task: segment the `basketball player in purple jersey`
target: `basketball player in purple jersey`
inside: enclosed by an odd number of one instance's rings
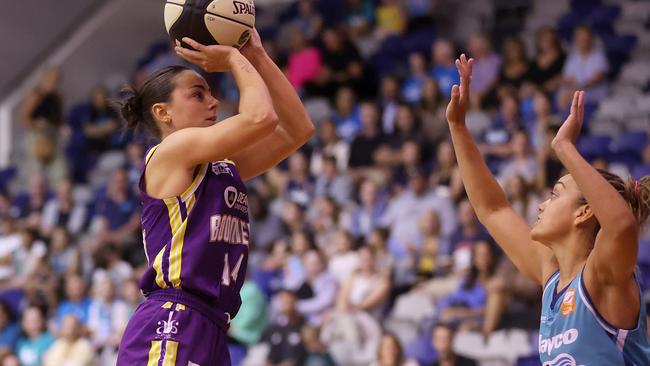
[[[250,237],[247,195],[243,181],[262,173],[284,159],[307,141],[313,133],[314,127],[293,87],[263,49],[257,31],[241,52],[232,47],[215,45],[205,46],[185,37],[185,42],[197,50],[177,49],[179,56],[200,66],[207,72],[232,72],[240,92],[239,114],[215,124],[219,102],[211,95],[205,80],[193,70],[177,66],[167,67],[153,74],[123,103],[122,113],[130,128],[144,127],[162,141],[147,153],[144,171],[139,184],[143,203],[142,218],[143,239],[148,265],[141,281],[141,288],[146,297],[129,322],[119,348],[117,366],[231,365],[225,338],[230,320],[236,315],[241,303],[239,292],[245,278]]]

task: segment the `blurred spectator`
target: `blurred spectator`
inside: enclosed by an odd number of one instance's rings
[[[514,174],[504,181],[505,185],[504,189],[513,209],[531,225],[532,225],[537,221],[538,211],[539,211],[538,207],[542,200],[534,191],[534,182],[527,181],[522,175]]]
[[[90,111],[87,119],[84,124],[83,129],[85,137],[85,150],[92,156],[97,156],[109,150],[120,147],[119,120],[117,112],[109,105],[108,98],[108,92],[105,88],[100,86],[93,89],[90,98]]]
[[[293,201],[305,206],[309,203],[314,196],[315,178],[310,174],[307,157],[304,151],[299,150],[289,157],[288,162],[288,179],[286,191],[289,198]]]
[[[356,238],[369,236],[374,228],[378,226],[387,204],[385,197],[380,193],[378,184],[370,179],[366,179],[360,184],[358,196],[359,204],[355,206],[352,210],[349,229],[352,235]]]
[[[288,57],[287,72],[288,79],[297,90],[301,90],[304,83],[315,80],[321,72],[321,55],[317,48],[310,45],[308,40],[302,32],[294,31],[291,34],[291,52]]]
[[[487,299],[484,322],[481,330],[484,336],[488,336],[499,327],[517,325],[518,327],[536,329],[538,328],[538,324],[535,318],[539,312],[541,307],[540,298],[542,290],[538,284],[527,278],[519,271],[510,260],[504,258],[499,265],[494,277],[485,285],[487,292]],[[518,312],[519,318],[516,317],[508,323],[508,315],[516,315]]]
[[[454,230],[456,225],[455,212],[453,205],[449,198],[437,189],[428,190],[423,170],[417,169],[408,172],[409,178],[408,189],[401,193],[390,202],[382,220],[382,225],[390,228],[391,235],[389,241],[389,248],[392,254],[398,258],[407,254],[407,243],[414,243],[417,239],[418,231],[417,224],[419,216],[426,210],[435,210],[441,218],[443,238],[449,236]]]
[[[418,361],[411,359],[407,359],[403,353],[402,347],[398,338],[393,334],[388,332],[384,332],[381,337],[378,355],[376,361],[372,363],[372,366],[418,366]]]
[[[82,329],[78,319],[73,315],[68,315],[64,317],[60,334],[58,338],[52,345],[43,357],[43,366],[90,366],[95,365],[94,358],[94,353],[90,342],[81,335]]]
[[[72,274],[80,272],[81,268],[81,258],[79,249],[75,244],[69,232],[64,228],[57,227],[52,232],[49,254],[49,258],[53,271],[58,275]]]
[[[13,204],[16,208],[18,217],[25,220],[27,225],[32,228],[38,229],[44,207],[50,196],[47,182],[45,176],[36,173],[29,178],[28,187],[28,191],[19,193],[15,198]]]
[[[422,213],[418,220],[419,234],[415,244],[420,249],[414,252],[416,263],[416,272],[419,278],[430,278],[444,270],[449,264],[449,255],[441,252],[449,246],[440,235],[441,227],[440,218],[434,210],[429,210]]]
[[[438,145],[436,153],[435,160],[433,165],[434,169],[430,177],[430,182],[431,186],[447,187],[449,196],[455,203],[459,201],[464,193],[464,189],[456,161],[456,157],[452,145],[449,141],[443,141]]]
[[[490,238],[488,234],[477,218],[473,208],[468,200],[465,199],[458,204],[458,227],[449,240],[451,248],[451,253],[454,253],[454,256],[457,256],[459,251],[465,251],[470,250],[479,242],[484,241],[488,241]],[[443,251],[443,253],[450,253],[449,251]]]
[[[567,59],[563,71],[565,85],[568,87],[570,94],[574,89],[586,90],[585,97],[585,102],[597,102],[603,99],[607,94],[607,82],[606,78],[609,66],[604,50],[596,45],[592,30],[587,26],[578,26],[574,33],[574,46]]]
[[[436,80],[441,94],[448,98],[451,96],[451,89],[454,84],[460,85],[460,77],[455,65],[454,48],[450,41],[441,38],[436,41],[432,47],[433,67],[430,72],[432,77]]]
[[[531,144],[529,140],[528,135],[525,131],[518,131],[513,134],[510,144],[511,146],[512,156],[510,160],[500,168],[499,181],[505,182],[515,175],[520,175],[525,179],[527,184],[532,184],[535,180],[538,174],[538,164],[531,149]]]
[[[332,198],[322,196],[315,199],[311,209],[311,228],[314,235],[316,247],[317,247],[328,256],[335,250],[335,246],[332,245],[339,226],[340,217],[339,208]]]
[[[34,269],[26,279],[22,287],[24,291],[26,303],[49,309],[53,309],[60,305],[59,296],[59,277],[57,277],[46,257],[41,257],[35,261],[36,264]]]
[[[379,272],[390,274],[392,271],[394,263],[394,259],[387,249],[388,231],[386,228],[376,227],[372,229],[370,235],[366,239],[366,244],[374,250],[377,268]]]
[[[75,315],[82,325],[86,325],[88,321],[89,309],[91,301],[86,295],[86,284],[83,278],[78,275],[68,275],[64,281],[64,285],[66,300],[62,302],[56,310],[55,319],[55,327],[58,328],[61,326],[63,318],[68,314]]]
[[[338,295],[337,304],[337,310],[341,312],[350,312],[363,311],[368,313],[380,321],[386,308],[387,302],[390,291],[390,280],[387,274],[378,270],[374,250],[368,246],[363,246],[357,250],[358,266],[345,280]]]
[[[298,14],[292,22],[292,26],[295,26],[299,28],[301,33],[305,36],[308,41],[313,41],[320,33],[323,23],[322,17],[314,8],[314,4],[312,0],[298,0]]]
[[[304,285],[309,289],[313,296],[297,301],[296,308],[299,313],[304,316],[310,325],[317,326],[321,324],[323,315],[327,311],[334,305],[338,287],[336,280],[333,276],[326,271],[326,265],[321,253],[315,250],[311,250],[303,255],[303,263],[306,273],[306,280]]]
[[[130,318],[139,304],[143,301],[143,296],[140,290],[138,282],[132,278],[122,284],[121,289],[121,297],[124,301],[128,311],[128,318]],[[126,325],[124,323],[124,328]]]
[[[133,276],[133,269],[131,265],[122,259],[122,251],[115,244],[109,243],[100,247],[94,254],[94,260],[95,268],[92,274],[92,282],[94,283],[106,276],[112,280],[114,284],[121,284]]]
[[[332,358],[329,354],[325,346],[320,339],[320,335],[319,328],[308,326],[303,326],[302,331],[302,337],[304,346],[307,352],[306,358],[303,364],[305,366],[335,366],[334,360]]]
[[[96,213],[97,227],[96,231],[99,243],[113,243],[126,249],[128,245],[134,243],[136,233],[140,226],[140,221],[139,210],[140,204],[129,188],[127,175],[125,170],[121,169],[117,169],[112,175],[106,190],[106,196],[97,205]],[[143,255],[140,247],[138,247],[138,254],[133,251],[134,259],[139,255]]]
[[[61,128],[64,124],[63,113],[63,105],[58,87],[61,79],[61,69],[52,67],[44,71],[38,84],[25,98],[21,107],[21,118],[23,125],[27,130],[27,135],[25,139],[25,147],[28,159],[24,162],[23,168],[29,177],[35,174],[45,174],[50,182],[55,184],[67,177],[67,165],[62,152],[61,136]]]
[[[402,7],[399,0],[381,0],[381,1],[376,10],[376,25],[375,29],[376,37],[381,40],[390,35],[401,34],[406,30],[406,18]]]
[[[345,0],[346,6],[346,22],[350,33],[352,37],[356,37],[357,35],[367,33],[374,22],[375,5],[372,0]]]
[[[303,319],[296,309],[297,301],[296,295],[292,292],[288,290],[280,290],[275,296],[275,302],[279,313],[277,319],[274,319],[265,332],[263,338],[266,343],[270,345],[270,351],[267,357],[266,365],[291,366],[295,366],[302,365],[306,352],[301,337],[301,330],[303,323]]]
[[[566,55],[563,50],[558,32],[554,28],[548,27],[543,27],[536,33],[536,55],[530,71],[530,78],[533,83],[540,86],[546,92],[553,92],[557,90],[562,80],[562,72],[566,59]]]
[[[21,366],[20,361],[17,356],[13,354],[10,354],[8,355],[2,359],[2,366]]]
[[[379,99],[379,105],[381,106],[382,124],[382,130],[384,134],[390,134],[394,132],[397,109],[401,98],[399,84],[397,78],[391,75],[387,75],[382,78]]]
[[[297,290],[304,282],[306,278],[306,275],[302,260],[303,255],[310,250],[314,249],[314,245],[306,232],[295,232],[291,235],[290,246],[290,252],[286,258],[284,265],[283,278],[283,288],[293,290]]]
[[[407,104],[399,104],[397,111],[395,125],[396,128],[393,134],[387,137],[387,141],[393,149],[401,149],[403,144],[407,141],[412,140],[420,143],[422,137],[419,132],[420,128],[418,119],[413,108]]]
[[[343,86],[336,91],[335,110],[332,119],[336,126],[336,133],[345,141],[350,142],[354,139],[362,125],[359,114],[360,110],[356,103],[356,94],[351,88]]]
[[[312,175],[317,175],[321,173],[323,162],[323,158],[326,156],[331,156],[335,158],[337,167],[340,171],[345,171],[348,163],[350,146],[347,142],[341,139],[334,124],[329,118],[320,123],[317,136],[317,144],[312,153],[310,163],[310,167]]]
[[[240,292],[242,303],[236,317],[230,322],[229,337],[245,347],[252,346],[260,341],[264,332],[267,327],[267,300],[258,285],[254,282],[247,279],[244,283]]]
[[[530,64],[527,58],[525,45],[520,37],[510,36],[504,41],[502,53],[503,60],[501,67],[499,78],[499,83],[501,88],[509,88],[517,92],[524,82],[528,81],[530,76]]]
[[[421,54],[416,52],[410,54],[408,58],[409,62],[409,72],[405,80],[402,85],[402,94],[406,102],[413,104],[419,103],[421,99],[422,86],[427,75],[427,71],[426,69],[427,65],[425,57]]]
[[[2,359],[13,351],[20,336],[20,328],[16,321],[13,313],[5,301],[0,300],[0,359]]]
[[[352,194],[352,182],[349,176],[338,170],[336,157],[330,156],[324,156],[322,160],[322,170],[320,174],[316,179],[314,195],[317,197],[324,196],[332,198],[337,204],[342,205],[348,202]]]
[[[73,185],[71,181],[66,179],[60,182],[57,188],[56,197],[48,200],[43,209],[43,213],[40,230],[43,235],[47,237],[51,235],[53,229],[58,226],[66,228],[71,234],[76,235],[80,234],[87,219],[86,207],[75,202],[73,196]]]
[[[405,140],[397,151],[395,151],[396,159],[399,165],[393,168],[391,185],[393,189],[397,188],[398,191],[408,185],[408,171],[417,170],[423,167],[421,145],[413,140]]]
[[[353,169],[366,168],[373,165],[373,156],[376,150],[385,142],[385,138],[382,133],[380,126],[379,113],[375,104],[371,102],[364,102],[361,106],[360,111],[362,127],[352,143],[350,149],[350,156],[348,164],[349,168]]]
[[[45,243],[39,239],[36,231],[25,227],[20,230],[21,238],[21,246],[16,249],[13,254],[13,258],[15,269],[16,270],[14,279],[17,284],[22,284],[31,276],[35,273],[41,261],[45,259],[47,255],[47,247]]]
[[[115,286],[110,277],[104,276],[96,279],[93,283],[93,289],[94,295],[92,300],[89,305],[87,326],[94,350],[98,353],[102,355],[103,359],[111,359],[116,356],[117,348],[121,339],[122,333],[129,319],[129,309],[125,302],[116,297]],[[65,327],[65,316],[63,328]],[[61,330],[65,333],[65,328]]]
[[[353,239],[349,232],[342,230],[338,230],[330,244],[334,250],[330,252],[327,269],[330,274],[336,279],[339,284],[343,284],[355,270],[356,271],[359,265],[359,255],[354,249],[354,244]]]
[[[22,316],[22,335],[17,344],[16,349],[16,353],[20,362],[21,366],[40,366],[43,362],[43,357],[47,350],[51,347],[55,340],[45,329],[45,323],[44,312],[38,307],[31,306],[25,309]]]
[[[422,88],[422,96],[421,101],[417,109],[416,114],[420,116],[421,122],[421,133],[424,141],[431,146],[436,146],[440,143],[448,138],[449,132],[445,115],[446,107],[446,103],[436,80],[431,78],[426,78],[423,83]]]
[[[251,222],[251,233],[250,238],[254,248],[257,250],[266,250],[271,246],[272,242],[276,240],[283,234],[282,223],[281,219],[270,211],[269,207],[269,203],[258,191],[249,193],[248,197],[249,203],[249,210]]]
[[[472,248],[472,263],[469,272],[455,292],[440,300],[438,307],[439,317],[442,322],[452,322],[458,325],[461,330],[477,330],[482,328],[483,320],[487,298],[486,287],[489,282],[495,275],[497,264],[497,258],[493,248],[487,241],[480,241]]]
[[[0,283],[2,283],[2,288],[9,286],[9,283],[15,278],[16,270],[14,263],[14,256],[16,251],[22,246],[23,238],[19,230],[15,219],[7,215],[8,216],[0,216]]]
[[[451,326],[443,323],[439,323],[433,328],[432,335],[432,343],[437,355],[437,360],[430,366],[477,366],[478,364],[473,360],[456,354],[452,348],[455,334],[455,329]]]
[[[479,100],[484,101],[488,93],[492,92],[497,83],[501,64],[501,60],[499,56],[493,52],[491,43],[487,35],[480,33],[475,33],[470,36],[468,44],[468,48],[471,53],[467,56],[474,58],[473,74],[472,75],[471,91]]]
[[[486,132],[483,138],[484,143],[481,147],[485,155],[488,155],[488,158],[493,158],[497,161],[509,157],[512,153],[512,146],[510,142],[513,135],[522,128],[517,99],[514,95],[509,94],[502,96],[499,108],[499,112],[495,118],[489,131]],[[488,159],[488,164],[495,161]]]

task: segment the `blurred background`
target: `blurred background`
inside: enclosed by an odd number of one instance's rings
[[[460,181],[444,115],[451,85],[459,82],[453,61],[462,51],[475,59],[471,105],[467,122],[486,159],[517,211],[532,223],[553,182],[565,172],[548,145],[568,111],[573,89],[587,90],[585,125],[578,148],[595,166],[638,178],[650,174],[650,1],[619,0],[256,0],[257,26],[267,50],[299,92],[318,130],[306,146],[264,176],[248,181],[252,228],[248,278],[241,292],[243,304],[230,329],[230,350],[234,365],[435,365],[456,357],[456,365],[539,365],[537,355],[540,289],[517,272],[476,219]],[[127,321],[142,298],[137,284],[145,264],[140,228],[138,182],[145,150],[154,143],[144,135],[122,132],[120,116],[110,107],[125,83],[139,84],[147,74],[163,66],[179,64],[163,27],[163,0],[42,0],[6,2],[0,15],[0,42],[4,48],[0,78],[0,365],[114,365],[117,346]],[[229,74],[206,75],[221,103],[220,120],[236,112],[238,93]],[[646,229],[639,243],[639,271],[644,290],[650,279],[650,234]]]

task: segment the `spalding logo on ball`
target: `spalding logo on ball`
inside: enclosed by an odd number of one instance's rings
[[[255,6],[253,0],[166,0],[164,12],[164,18],[167,31],[176,44],[184,47],[191,48],[180,40],[184,37],[189,37],[204,45],[216,44],[227,45],[240,48],[248,41],[255,23]]]

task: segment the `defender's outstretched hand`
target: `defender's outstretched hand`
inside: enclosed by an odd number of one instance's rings
[[[456,66],[460,75],[460,86],[456,85],[453,85],[451,94],[451,98],[446,111],[446,116],[449,123],[452,124],[464,123],[468,104],[469,102],[469,90],[473,65],[474,61],[471,57],[468,61],[465,54],[461,54],[460,59],[456,59]]]
[[[195,49],[193,50],[181,47],[175,47],[175,52],[182,58],[187,61],[195,64],[207,72],[223,72],[231,69],[231,57],[238,52],[234,47],[222,45],[211,45],[207,46],[185,36],[182,41]]]
[[[574,94],[569,116],[567,118],[558,131],[552,142],[551,146],[555,149],[565,143],[569,143],[575,145],[583,124],[584,110],[584,96],[585,92],[577,90]]]

